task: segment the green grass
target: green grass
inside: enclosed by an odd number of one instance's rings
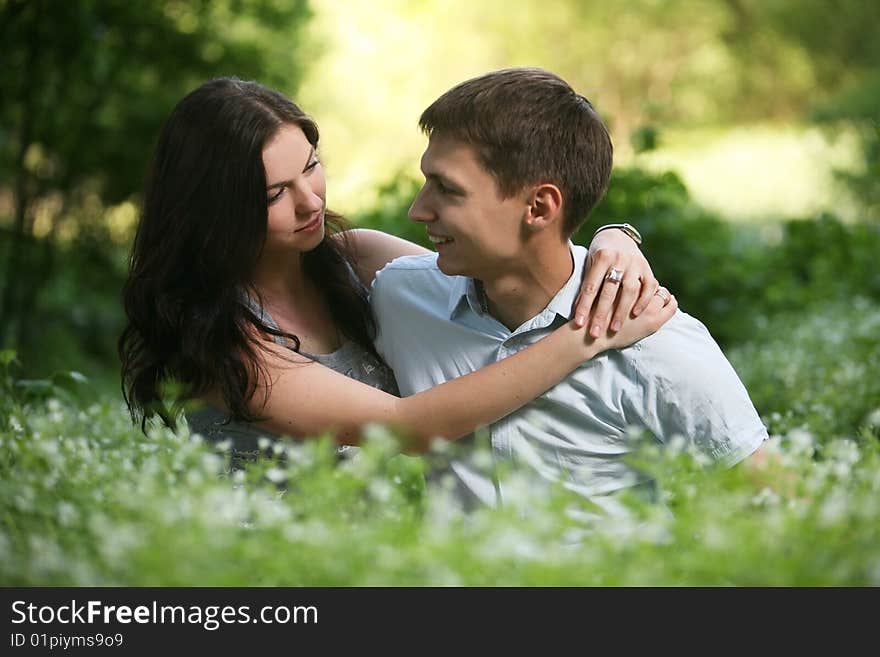
[[[505,507],[463,515],[440,492],[424,489],[422,459],[396,454],[393,437],[376,427],[358,458],[339,466],[326,439],[281,447],[245,473],[227,474],[224,457],[198,440],[153,428],[146,437],[131,427],[121,402],[112,398],[90,399],[74,379],[21,386],[6,378],[0,420],[0,583],[7,586],[186,585],[310,586],[417,585],[795,585],[880,586],[880,399],[877,373],[880,349],[880,306],[859,302],[808,315],[775,318],[729,354],[774,434],[766,447],[773,457],[764,469],[742,466],[720,471],[686,450],[646,448],[636,462],[656,477],[661,503],[624,496],[624,514],[597,517],[586,502],[562,490],[540,486],[520,472],[509,472]]]

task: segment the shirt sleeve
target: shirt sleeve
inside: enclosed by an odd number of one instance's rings
[[[767,432],[741,380],[704,325],[680,311],[668,324],[655,334],[631,347],[630,370],[635,383],[633,398],[624,407],[628,423],[648,427],[662,443],[678,436],[729,468],[756,450],[767,437]]]
[[[389,335],[393,329],[392,318],[395,316],[393,294],[394,287],[391,280],[394,276],[390,271],[389,265],[378,271],[374,279],[370,293],[370,305],[376,328],[376,333],[374,341],[374,346],[381,357],[393,367],[390,357],[394,354],[389,352],[389,343],[393,345],[393,337]]]

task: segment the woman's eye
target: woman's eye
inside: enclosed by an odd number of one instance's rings
[[[320,162],[316,157],[313,161],[308,164],[304,170],[304,172],[307,172],[313,170]]]
[[[280,199],[284,192],[285,188],[281,186],[276,193],[272,195],[267,199],[269,206],[275,202]]]

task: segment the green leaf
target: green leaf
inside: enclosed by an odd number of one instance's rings
[[[53,374],[51,380],[53,384],[69,389],[73,389],[80,385],[87,384],[89,383],[89,379],[81,373],[76,371],[58,371]]]
[[[14,363],[18,363],[17,354],[15,350],[5,349],[0,351],[0,366],[5,368]]]

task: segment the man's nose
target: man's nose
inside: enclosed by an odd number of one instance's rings
[[[434,213],[430,211],[424,199],[424,188],[422,188],[417,195],[409,209],[408,216],[413,221],[423,223],[431,221],[435,218]]]

